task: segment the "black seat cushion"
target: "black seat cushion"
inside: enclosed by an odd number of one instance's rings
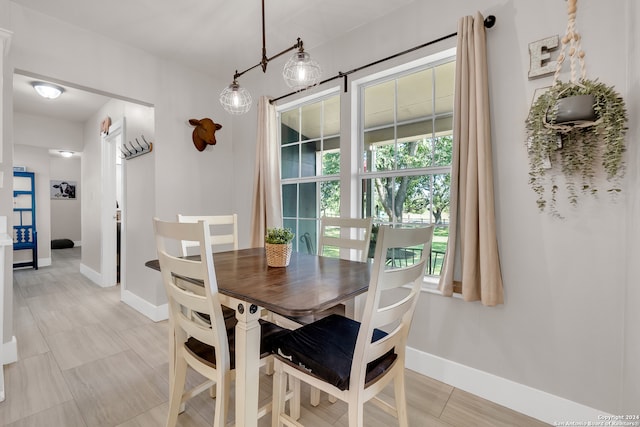
[[[272,323],[260,319],[259,321],[261,328],[261,337],[260,348],[261,358],[266,356],[272,353],[274,340],[279,336],[288,332],[289,330]],[[212,367],[216,367],[216,357],[214,347],[208,345],[190,336],[185,344],[190,353],[199,358]],[[230,357],[230,365],[231,369],[235,369],[235,326],[238,320],[234,317],[229,318],[225,318],[225,323],[229,345]]]
[[[351,367],[360,323],[340,315],[334,314],[274,338],[273,350],[282,360],[335,386],[341,390],[346,390],[349,385]],[[397,357],[396,353],[392,350],[381,357],[369,363],[367,367],[366,384],[374,380],[392,366]],[[388,334],[375,328],[371,342],[377,341]]]

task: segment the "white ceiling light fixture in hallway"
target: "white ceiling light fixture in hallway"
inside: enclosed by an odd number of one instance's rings
[[[35,90],[41,97],[49,99],[56,99],[65,91],[62,87],[49,83],[41,82],[35,81],[37,82],[32,82],[32,85]]]

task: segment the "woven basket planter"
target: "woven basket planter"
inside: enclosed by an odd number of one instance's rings
[[[285,267],[289,265],[290,260],[292,252],[292,244],[291,242],[287,244],[275,244],[265,243],[265,248],[267,260],[267,265],[271,267]]]

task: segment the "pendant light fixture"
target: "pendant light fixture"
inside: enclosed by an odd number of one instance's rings
[[[220,95],[220,102],[226,111],[232,114],[238,115],[243,114],[249,111],[252,104],[252,97],[248,90],[240,86],[235,79],[229,86],[224,89]]]
[[[295,90],[301,90],[315,85],[319,82],[321,73],[320,67],[315,61],[311,60],[310,55],[302,49],[302,43],[300,46],[300,50],[293,55],[287,62],[283,70],[283,76],[287,85]]]
[[[248,90],[240,86],[237,79],[247,72],[260,66],[265,73],[269,62],[270,61],[286,53],[296,49],[297,50],[285,65],[283,72],[283,77],[287,85],[295,90],[301,90],[316,85],[320,81],[321,71],[320,67],[315,61],[311,60],[310,55],[304,51],[302,39],[298,38],[296,43],[292,46],[271,57],[267,57],[266,52],[265,19],[265,0],[262,0],[262,37],[263,41],[261,62],[241,72],[236,71],[233,77],[233,82],[220,93],[220,102],[226,111],[232,114],[244,114],[250,110],[252,103],[252,98]]]

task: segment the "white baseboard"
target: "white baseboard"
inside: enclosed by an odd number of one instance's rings
[[[602,416],[611,415],[604,412],[534,388],[430,354],[407,347],[406,360],[407,368],[511,409],[550,424],[572,420],[578,420],[586,422],[602,420]]]
[[[86,277],[92,281],[92,282],[101,287],[104,287],[101,273],[99,273],[82,263],[80,265],[80,272]]]
[[[81,247],[82,242],[80,241],[73,241],[74,245],[74,247]]]
[[[121,301],[132,307],[134,309],[152,320],[152,321],[157,322],[168,319],[168,304],[164,304],[160,306],[156,306],[133,293],[127,290],[123,290],[121,294]]]
[[[50,266],[52,263],[52,258],[48,257],[50,258],[38,258],[37,262],[39,267],[37,268]],[[22,260],[18,260],[14,259],[14,263],[31,263],[32,259]],[[29,269],[34,268],[30,265],[27,265],[19,267],[14,267],[17,269]]]
[[[17,343],[16,337],[13,335],[11,341],[2,344],[1,354],[2,356],[1,364],[4,365],[16,362],[18,360]]]

